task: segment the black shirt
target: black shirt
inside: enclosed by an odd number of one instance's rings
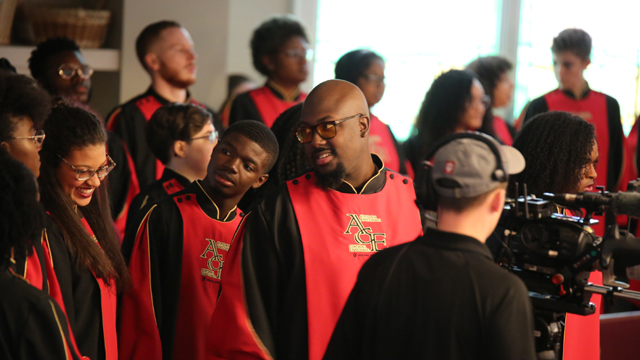
[[[429,229],[427,233],[413,242],[386,249],[375,255],[362,267],[356,284],[343,310],[325,355],[325,359],[499,359],[535,359],[533,312],[525,285],[514,275],[496,265],[485,245],[472,237]]]
[[[0,324],[0,358],[7,360],[30,359],[49,359],[53,360],[72,359],[78,359],[79,357],[72,348],[70,334],[65,314],[55,300],[43,292],[29,285],[25,280],[3,269],[0,273]]]

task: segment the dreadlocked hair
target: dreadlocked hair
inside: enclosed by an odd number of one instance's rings
[[[107,135],[103,126],[96,116],[80,108],[70,106],[58,97],[53,109],[44,126],[47,136],[40,153],[42,159],[41,172],[39,179],[41,194],[41,203],[62,231],[65,243],[71,255],[76,261],[75,266],[79,268],[86,267],[92,270],[96,276],[103,279],[108,283],[115,281],[117,288],[121,291],[128,284],[129,276],[124,260],[119,250],[119,246],[110,212],[108,185],[105,181],[97,188],[88,205],[83,207],[77,207],[68,194],[64,192],[57,178],[56,173],[59,166],[66,166],[61,159],[67,157],[72,151],[96,145],[106,145]],[[94,233],[99,247],[81,223],[80,216],[85,218]]]
[[[515,197],[522,194],[523,184],[527,184],[527,193],[541,196],[544,192],[559,193],[574,193],[578,191],[583,172],[590,161],[592,149],[596,142],[595,127],[578,116],[565,112],[554,111],[541,114],[534,117],[527,122],[517,136],[513,144],[523,155],[526,161],[526,166],[523,172],[510,178],[509,195]],[[515,182],[519,183],[520,194],[515,194]]]

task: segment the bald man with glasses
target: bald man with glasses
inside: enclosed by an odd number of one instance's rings
[[[212,319],[209,335],[211,355],[215,358],[321,359],[344,304],[356,280],[357,273],[364,262],[379,250],[409,241],[422,233],[419,210],[416,206],[412,181],[385,168],[380,158],[370,153],[368,141],[370,122],[368,107],[362,92],[351,83],[339,80],[330,80],[319,85],[311,92],[304,105],[300,123],[295,132],[313,166],[312,170],[289,182],[259,203],[246,217],[236,233],[222,276],[222,293]]]

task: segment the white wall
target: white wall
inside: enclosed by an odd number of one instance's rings
[[[140,64],[135,53],[135,38],[146,25],[161,20],[174,20],[180,22],[190,32],[195,44],[195,49],[198,55],[197,65],[198,65],[197,82],[191,89],[192,94],[197,100],[205,103],[214,109],[218,107],[226,90],[226,59],[224,55],[227,47],[229,16],[229,3],[236,1],[222,0],[193,0],[178,2],[171,0],[156,0],[152,2],[140,0],[124,0],[123,16],[120,97],[120,103],[124,102],[146,90],[150,83],[149,77]]]

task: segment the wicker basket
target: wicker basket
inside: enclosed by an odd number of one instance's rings
[[[11,30],[15,13],[18,0],[0,0],[0,45],[5,45],[10,43]]]
[[[63,36],[73,39],[82,48],[99,48],[104,43],[110,18],[110,11],[106,10],[90,10],[79,8],[53,8],[29,6],[24,8],[24,12],[31,29],[29,32],[32,36],[31,43],[35,45],[49,38]]]

